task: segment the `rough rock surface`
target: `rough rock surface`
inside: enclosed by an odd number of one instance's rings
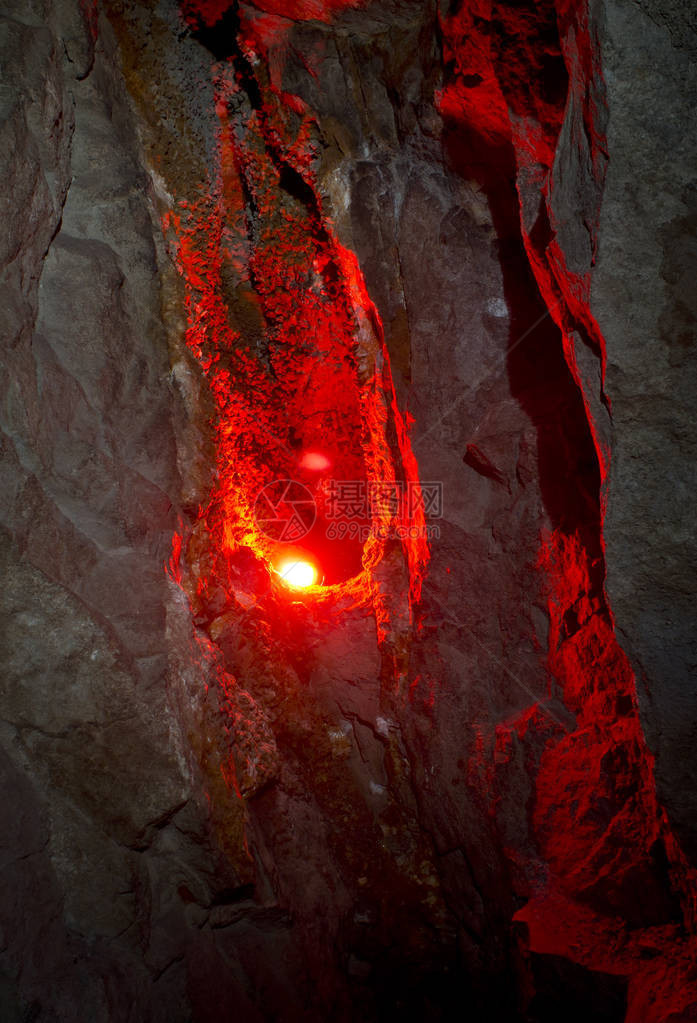
[[[697,689],[693,597],[697,542],[692,504],[696,486],[697,444],[694,411],[696,372],[694,354],[696,315],[693,283],[697,266],[694,156],[697,139],[693,105],[697,94],[696,27],[675,5],[645,4],[640,14],[632,5],[619,3],[608,6],[603,52],[609,111],[608,146],[611,153],[598,232],[598,258],[593,274],[591,307],[608,344],[606,386],[614,425],[612,466],[605,531],[608,565],[608,588],[617,626],[637,671],[642,718],[648,743],[656,756],[659,794],[693,855],[696,850],[697,775],[694,754]]]
[[[209,808],[193,767],[188,735],[205,682],[205,669],[190,677],[195,695],[187,695],[185,675],[168,673],[178,655],[191,664],[189,616],[169,636],[167,620],[176,610],[164,569],[182,496],[174,424],[184,421],[180,400],[172,387],[148,184],[113,44],[75,5],[20,4],[2,19],[4,207],[3,216],[2,587],[3,889],[3,1019],[127,1019],[136,1005],[139,1019],[179,1019],[185,995],[184,974],[166,972],[185,952],[177,931],[200,927],[208,911],[197,913],[176,892],[192,889],[204,906],[236,883],[234,867],[218,871],[208,835]]]
[[[696,725],[689,561],[696,540],[691,519],[693,287],[694,34],[679,9],[667,4],[423,4],[421,0],[239,5],[111,0],[103,9],[61,0],[16,1],[1,8],[3,211],[0,244],[3,362],[1,429],[2,682],[0,686],[3,892],[0,898],[0,1017],[9,1021],[444,1020],[458,1018],[656,1020],[694,1019],[694,877],[684,853],[694,855],[697,784],[690,744]],[[380,317],[397,400],[384,440],[397,459],[399,414],[408,412],[420,479],[443,483],[443,502],[420,600],[408,609],[408,557],[395,546],[371,572],[370,599],[329,605],[279,599],[257,557],[238,551],[221,582],[214,527],[202,512],[221,477],[214,444],[220,404],[202,355],[186,345],[209,267],[182,256],[187,224],[208,240],[217,223],[196,212],[222,182],[230,257],[218,280],[228,323],[270,363],[274,282],[254,272],[293,221],[299,251],[353,251],[367,295],[356,332]],[[637,675],[641,721],[657,772],[638,728],[634,678],[612,623]],[[291,257],[278,246],[279,280]]]

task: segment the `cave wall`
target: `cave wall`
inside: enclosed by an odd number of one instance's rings
[[[695,884],[671,828],[690,846],[694,815],[688,550],[690,433],[690,27],[670,8],[612,3],[579,7],[452,6],[375,0],[364,10],[243,5],[223,30],[166,4],[36,2],[3,8],[5,211],[3,221],[3,651],[2,720],[5,893],[2,897],[2,1018],[140,1020],[451,1018],[465,1003],[474,1014],[536,1020],[567,1010],[571,992],[578,1018],[662,1019],[694,1010],[684,929]],[[230,117],[240,153],[263,148],[282,211],[352,251],[383,330],[398,407],[413,419],[410,440],[421,478],[443,483],[443,507],[420,600],[408,619],[404,554],[395,551],[373,575],[395,602],[338,606],[336,614],[267,596],[258,564],[238,563],[232,592],[200,594],[214,533],[200,514],[216,484],[215,405],[187,336],[187,297],[193,295],[171,215],[195,225],[195,203],[215,189],[222,161],[214,66],[230,60],[243,81]],[[249,261],[230,267],[224,293],[236,325],[268,345]],[[299,118],[310,112],[312,198],[284,190],[279,151],[288,160]],[[227,214],[283,234],[283,218],[260,220],[261,183],[235,165]],[[612,623],[637,675],[641,722],[657,773],[638,729],[633,675],[612,631]],[[174,534],[183,539],[181,558],[166,571]],[[264,592],[250,613],[243,594],[255,584]],[[269,118],[252,122],[259,92]]]
[[[217,870],[207,835],[209,813],[203,789],[191,773],[187,718],[168,682],[168,664],[179,655],[192,672],[186,610],[172,637],[171,621],[179,609],[163,570],[184,491],[177,464],[176,424],[184,421],[183,403],[172,386],[157,235],[136,132],[113,43],[92,12],[72,4],[19,4],[3,13],[3,245],[2,554],[3,910],[2,1019],[89,1019],[180,1019],[186,981],[165,973],[183,949],[172,933],[201,922],[175,892],[188,884],[196,891],[217,873],[219,889],[236,883],[234,868]],[[194,682],[199,689],[206,674],[198,668]]]
[[[694,174],[695,27],[686,9],[662,4],[608,5],[602,51],[609,109],[608,136],[609,164],[598,231],[598,258],[592,274],[591,308],[607,342],[606,392],[613,413],[613,450],[605,528],[609,593],[619,634],[634,663],[646,738],[656,757],[658,791],[683,839],[694,854],[694,813],[697,788],[694,773],[694,635],[690,593],[695,554],[695,530],[689,505],[695,487],[694,366],[691,351],[694,341]]]

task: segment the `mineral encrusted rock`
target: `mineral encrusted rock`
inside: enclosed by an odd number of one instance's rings
[[[689,985],[689,904],[694,882],[671,834],[694,858],[697,811],[693,613],[694,485],[695,30],[679,4],[621,1],[491,8],[382,0],[320,17],[326,5],[243,4],[219,32],[183,20],[177,4],[112,0],[100,8],[67,0],[15,0],[0,10],[1,138],[0,300],[4,373],[0,382],[1,746],[0,1018],[4,1021],[217,1021],[483,1018],[694,1019],[697,1003]],[[291,607],[284,620],[232,614],[219,592],[196,604],[195,583],[208,554],[200,509],[214,483],[213,406],[201,368],[185,344],[185,295],[162,220],[214,182],[220,165],[212,65],[229,59],[244,69],[244,91],[232,120],[240,138],[261,86],[314,112],[316,202],[357,262],[384,327],[398,402],[413,418],[411,441],[422,479],[443,482],[444,508],[412,634],[406,686],[394,686],[371,606],[354,607],[328,623]],[[264,323],[244,266],[227,284],[238,324],[263,341]],[[632,672],[616,646],[611,621],[635,673],[640,719],[654,766],[659,802],[638,728]],[[268,44],[253,55],[237,38],[242,18]],[[263,580],[240,561],[236,600]],[[184,552],[180,566],[170,561],[174,534],[195,539]],[[497,102],[466,106],[492,78]],[[383,577],[400,586],[400,567],[386,562]]]

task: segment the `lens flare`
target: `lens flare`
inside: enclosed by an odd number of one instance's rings
[[[281,563],[277,569],[279,574],[286,584],[294,588],[307,588],[317,583],[318,573],[316,568],[312,563],[302,560],[288,560]]]
[[[330,459],[324,454],[317,452],[305,452],[299,462],[301,467],[312,471],[319,472],[325,471],[330,467],[331,463]]]

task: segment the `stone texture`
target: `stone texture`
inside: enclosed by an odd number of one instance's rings
[[[183,963],[187,932],[198,934],[216,892],[235,884],[234,870],[217,871],[215,846],[207,832],[208,812],[187,737],[194,711],[186,689],[174,693],[167,680],[175,648],[165,633],[170,589],[164,570],[182,487],[177,465],[176,430],[184,434],[182,405],[172,384],[156,243],[137,137],[106,23],[100,29],[71,3],[5,11],[2,21],[4,198],[2,268],[3,347],[2,448],[3,677],[1,692],[6,853],[2,918],[7,1018],[126,1019],[136,1009],[139,1019],[185,1019]],[[186,649],[192,691],[202,688],[209,664],[195,664]],[[198,918],[178,891],[194,892],[189,901],[202,907]]]
[[[176,3],[109,2],[103,13],[62,0],[5,5],[0,26],[3,179],[0,296],[4,369],[0,407],[2,603],[0,1017],[9,1020],[182,1021],[506,1018],[535,1023],[572,1010],[610,1020],[691,1018],[687,905],[695,884],[653,799],[653,777],[636,728],[632,673],[617,651],[605,596],[600,483],[612,448],[605,533],[608,593],[619,634],[639,673],[642,723],[657,760],[658,792],[682,838],[693,834],[696,786],[689,753],[697,715],[686,672],[694,665],[689,625],[691,233],[691,25],[677,5],[567,5],[439,7],[411,0],[293,7],[293,21],[272,3],[243,4],[218,32],[185,26]],[[266,575],[250,556],[229,562],[229,589],[201,590],[216,555],[200,508],[215,482],[214,407],[198,362],[185,345],[186,296],[162,220],[208,194],[221,170],[213,64],[234,60],[242,85],[228,112],[239,142],[265,147],[277,190],[354,253],[384,329],[399,406],[413,417],[411,440],[422,479],[443,482],[444,503],[421,601],[406,626],[403,559],[394,548],[373,579],[392,593],[393,632],[381,638],[372,605],[343,603],[331,616],[311,604],[273,602]],[[240,181],[225,289],[230,317],[263,355],[267,328],[252,265],[254,182],[237,166]],[[311,110],[316,193],[288,172],[297,109]],[[606,71],[609,163],[604,193],[606,127],[600,56]],[[255,136],[248,119],[263,101],[268,119]],[[188,541],[165,574],[175,530]],[[442,97],[463,88],[458,117]],[[484,81],[492,102],[467,106]]]
[[[602,48],[609,104],[608,143],[611,155],[598,232],[598,259],[593,274],[591,307],[608,344],[606,390],[613,411],[613,456],[605,533],[608,556],[608,586],[617,625],[637,668],[642,719],[649,745],[656,756],[658,789],[680,833],[694,854],[697,783],[694,758],[696,707],[693,593],[697,537],[692,506],[696,483],[694,278],[696,269],[694,159],[696,139],[693,113],[697,90],[694,60],[695,33],[687,11],[670,4],[641,4],[641,13],[629,4],[608,4]]]

